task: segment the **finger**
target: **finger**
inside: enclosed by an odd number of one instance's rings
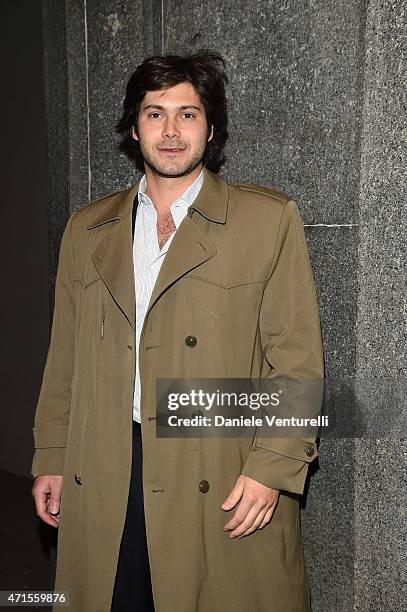
[[[50,515],[47,510],[47,498],[49,494],[49,487],[47,483],[46,485],[40,488],[40,487],[34,485],[32,492],[34,498],[37,516],[44,522],[50,526],[57,527],[59,523],[59,521],[51,516]]]
[[[59,519],[60,518],[51,516],[47,510],[47,508],[45,505],[45,509],[41,509],[41,508],[37,509],[37,516],[44,522],[49,525],[53,527],[58,527],[59,523]]]
[[[271,518],[274,508],[274,503],[272,507],[266,506],[258,515],[252,525],[252,526],[239,536],[237,537],[241,538],[246,536],[252,533],[258,529],[259,529],[261,524],[263,523],[265,519],[267,514],[270,514],[270,518]]]
[[[60,509],[60,502],[62,490],[62,483],[60,479],[51,478],[50,481],[50,493],[49,498],[47,504],[47,509],[49,513],[54,516],[58,516]]]
[[[44,515],[38,515],[41,520],[48,525],[52,527],[57,528],[59,525],[59,518],[57,517],[53,517],[47,513],[42,514]]]
[[[227,531],[232,530],[238,527],[246,518],[251,509],[256,503],[256,498],[253,498],[248,495],[244,495],[239,504],[233,516],[224,526],[224,530]]]
[[[59,514],[60,506],[60,505],[59,501],[55,500],[53,500],[50,498],[47,503],[47,510],[51,515],[55,516]]]
[[[49,493],[46,488],[42,489],[38,487],[33,487],[33,489],[32,493],[34,498],[36,510],[37,514],[42,513],[46,511],[46,506],[47,498]]]
[[[267,509],[267,507],[261,512],[252,525],[249,529],[238,537],[244,537],[250,534],[259,529],[262,529],[271,519],[273,515],[276,505],[276,501],[272,506]]]
[[[245,519],[234,529],[230,532],[229,537],[234,538],[242,535],[249,529],[250,529],[258,517],[261,512],[262,515],[261,520],[263,517],[263,512],[265,513],[269,506],[262,503],[257,502],[250,510],[247,515]]]
[[[238,502],[241,498],[243,494],[244,488],[244,481],[238,478],[231,492],[221,506],[222,509],[226,511],[232,509]]]
[[[276,507],[271,507],[266,513],[262,522],[259,526],[258,529],[263,529],[270,521],[273,515],[275,508]]]
[[[58,517],[60,513],[59,507],[57,510],[51,510],[51,509],[48,505],[47,507],[47,511],[50,515],[54,517]]]

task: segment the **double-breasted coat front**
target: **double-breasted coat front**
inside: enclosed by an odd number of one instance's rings
[[[156,612],[305,612],[309,610],[309,590],[300,533],[299,502],[310,462],[317,456],[316,443],[308,438],[227,437],[197,438],[156,438],[156,378],[269,378],[277,375],[303,379],[323,378],[323,359],[318,306],[302,223],[295,203],[284,193],[254,185],[234,186],[205,168],[202,188],[175,234],[160,271],[145,317],[139,348],[141,388],[141,422],[143,442],[143,477],[146,530]],[[72,612],[109,612],[126,512],[131,469],[132,417],[135,366],[135,291],[132,240],[132,210],[137,204],[138,183],[82,207],[70,216],[61,242],[51,339],[34,424],[35,452],[31,474],[63,474],[55,590],[69,592]],[[282,492],[270,524],[243,538],[230,539],[223,527],[233,514],[220,508],[241,473]],[[195,336],[195,343],[184,342],[188,336]],[[210,488],[198,486],[205,479]]]

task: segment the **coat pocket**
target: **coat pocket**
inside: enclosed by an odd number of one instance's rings
[[[71,451],[73,450],[72,472],[69,476],[72,480],[72,485],[79,491],[86,483],[86,468],[85,461],[86,455],[87,431],[89,412],[87,409],[78,410],[77,421],[74,430],[74,437],[71,436]]]
[[[244,277],[232,276],[220,278],[209,277],[202,274],[194,273],[185,275],[185,278],[189,278],[198,280],[211,285],[215,285],[223,289],[231,289],[235,287],[256,284],[265,285],[267,279],[263,278]]]
[[[90,260],[87,266],[87,268],[83,276],[82,283],[83,287],[86,289],[95,283],[102,280],[99,272],[95,266],[92,260]]]
[[[102,339],[104,338],[105,330],[106,309],[106,305],[104,297],[102,297],[101,307],[100,320],[100,338]]]

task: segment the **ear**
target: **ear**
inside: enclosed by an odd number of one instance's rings
[[[131,135],[134,140],[139,140],[139,139],[135,130],[135,128],[136,127],[132,126],[131,131]]]
[[[211,131],[209,136],[207,140],[207,142],[211,141],[213,138],[213,125],[211,125]]]

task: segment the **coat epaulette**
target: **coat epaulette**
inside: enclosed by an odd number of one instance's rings
[[[273,197],[279,200],[284,204],[293,199],[287,194],[270,187],[265,187],[250,183],[242,184],[238,187],[243,190],[250,191],[262,194],[268,196]]]

